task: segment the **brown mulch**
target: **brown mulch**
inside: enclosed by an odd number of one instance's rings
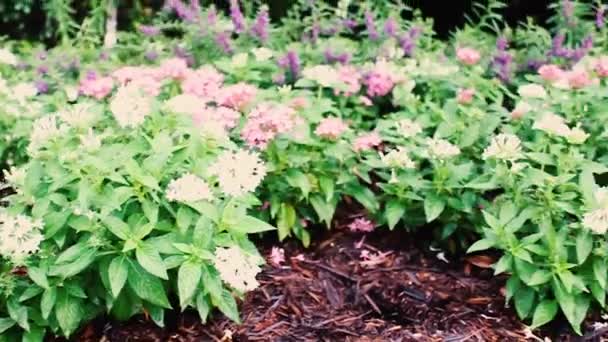
[[[443,255],[423,245],[422,240],[398,231],[365,235],[333,231],[306,250],[294,242],[285,244],[286,262],[280,266],[267,265],[259,278],[260,288],[248,294],[240,304],[243,323],[239,326],[217,313],[206,325],[201,324],[194,312],[169,315],[165,329],[159,328],[141,316],[124,323],[109,321],[97,321],[84,328],[76,340],[83,341],[442,341],[450,342],[471,341],[541,341],[545,336],[554,341],[600,341],[604,329],[594,330],[589,319],[584,328],[585,336],[577,337],[572,334],[563,318],[557,319],[553,325],[533,335],[527,334],[525,327],[517,318],[513,309],[504,306],[504,277],[493,277],[489,266],[495,259],[491,256],[481,255],[441,260]],[[262,249],[266,256],[270,253],[270,245]]]

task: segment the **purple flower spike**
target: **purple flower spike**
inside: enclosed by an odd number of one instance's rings
[[[233,49],[230,40],[230,34],[227,32],[218,32],[216,35],[215,39],[215,43],[225,52],[223,53],[229,54],[233,52]]]
[[[597,28],[602,28],[605,26],[605,22],[604,18],[605,14],[606,6],[602,4],[603,5],[599,5],[596,11],[595,23]]]
[[[260,9],[260,10],[251,29],[253,36],[258,38],[262,43],[266,43],[268,39],[269,35],[268,29],[270,21],[268,12],[268,8],[265,6]]]
[[[230,5],[230,14],[232,21],[236,33],[240,33],[244,32],[245,28],[245,19],[241,11],[238,0],[231,0]]]
[[[387,36],[392,37],[394,37],[396,35],[398,27],[396,21],[394,20],[395,19],[391,17],[387,19],[384,25],[384,32]]]
[[[153,37],[158,35],[159,33],[160,35],[160,29],[157,27],[150,25],[140,25],[139,27],[139,31],[144,35],[148,37]]]
[[[47,82],[43,80],[38,80],[35,82],[35,86],[39,94],[44,94],[48,93],[49,89],[49,86]]]
[[[379,35],[376,29],[374,18],[372,12],[368,10],[366,10],[365,15],[365,22],[368,35],[369,39],[373,41],[377,40],[379,37]]]

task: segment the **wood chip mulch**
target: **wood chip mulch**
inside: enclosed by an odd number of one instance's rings
[[[81,341],[283,341],[436,341],[454,342],[475,341],[553,341],[601,341],[608,337],[607,328],[598,326],[598,317],[590,318],[584,326],[585,336],[573,335],[564,319],[559,317],[550,327],[532,333],[517,319],[514,310],[505,306],[504,295],[505,277],[493,277],[490,267],[496,258],[486,255],[451,257],[423,245],[422,240],[398,231],[374,233],[366,236],[342,231],[332,231],[306,250],[294,242],[285,244],[286,262],[279,266],[268,265],[259,277],[260,287],[247,295],[240,304],[243,323],[239,326],[217,313],[207,324],[201,324],[194,312],[175,313],[169,317],[164,330],[140,316],[124,323],[99,320],[84,328],[76,340]],[[262,249],[267,257],[270,253],[270,244]]]

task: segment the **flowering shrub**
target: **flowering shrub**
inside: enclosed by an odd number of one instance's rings
[[[486,11],[447,42],[433,39],[432,25],[415,14],[410,22],[386,14],[406,10],[398,5],[342,1],[334,8],[323,2],[302,1],[278,27],[269,24],[267,7],[259,7],[251,19],[242,12],[239,1],[231,1],[229,15],[180,1],[169,1],[166,10],[182,20],[172,21],[162,15],[151,25],[141,26],[139,32],[119,33],[116,45],[100,52],[86,45],[49,51],[15,47],[0,53],[5,83],[0,83],[3,162],[14,165],[5,171],[5,180],[15,192],[0,213],[1,286],[0,331],[13,339],[21,335],[34,341],[46,331],[69,336],[85,320],[106,311],[123,320],[143,310],[162,326],[164,308],[192,306],[205,320],[213,306],[238,321],[235,296],[255,288],[262,261],[246,235],[276,228],[281,240],[293,235],[308,246],[313,225],[332,226],[337,209],[346,203],[362,212],[346,228],[359,234],[385,228],[432,229],[441,243],[475,252],[491,248],[503,252],[495,273],[510,273],[506,294],[521,318],[538,327],[552,320],[560,309],[576,331],[593,302],[605,308],[607,267],[605,234],[608,229],[607,192],[600,176],[608,171],[603,147],[608,69],[603,7],[590,7],[592,18],[570,14],[584,9],[567,1],[558,6],[555,35],[533,24],[502,29],[497,22],[499,1],[491,1]],[[272,252],[274,264],[285,262],[281,248]],[[76,62],[68,56],[75,51],[82,57]]]

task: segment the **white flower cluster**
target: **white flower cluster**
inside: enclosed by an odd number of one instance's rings
[[[583,226],[588,229],[597,234],[605,234],[608,230],[608,188],[602,187],[595,191],[594,196],[595,200],[597,203],[597,209],[591,211],[585,214],[582,221]]]
[[[549,134],[566,138],[571,144],[581,144],[590,136],[580,128],[580,124],[571,129],[565,122],[564,118],[558,115],[548,112],[543,115],[540,120],[535,121],[533,128],[536,129],[541,130]]]
[[[243,253],[239,247],[234,246],[230,247],[225,247],[217,248],[215,252],[214,265],[219,272],[222,280],[233,288],[243,293],[249,291],[253,290],[259,286],[256,276],[261,270],[255,257]]]
[[[0,213],[0,255],[11,259],[15,261],[19,261],[29,255],[38,251],[40,244],[44,238],[41,232],[42,226],[42,221],[38,220],[33,220],[29,217],[22,215],[13,216],[5,213]]]
[[[30,143],[28,147],[28,153],[34,154],[49,141],[61,136],[67,132],[68,127],[64,124],[58,124],[58,116],[55,114],[51,114],[42,117],[34,121],[32,131],[30,137]]]
[[[532,83],[532,84],[523,85],[518,88],[518,91],[519,95],[525,98],[536,98],[541,99],[546,98],[547,94],[547,93],[543,86],[536,84]]]
[[[263,62],[268,60],[273,57],[274,54],[273,51],[267,48],[262,47],[260,48],[256,48],[251,51],[253,55],[254,55],[257,62]]]
[[[409,119],[401,119],[395,123],[398,132],[402,137],[407,138],[412,137],[422,132],[422,127],[417,123]]]
[[[193,115],[200,112],[205,108],[206,104],[205,100],[197,96],[189,94],[181,94],[171,98],[164,103],[165,108],[166,108],[172,112],[179,114],[186,114]]]
[[[451,158],[456,156],[460,154],[460,149],[456,146],[452,144],[448,141],[444,139],[434,138],[428,138],[427,141],[428,152],[430,157],[435,159],[442,160]]]
[[[218,178],[220,188],[224,194],[231,196],[237,197],[245,194],[254,191],[266,174],[266,167],[260,159],[257,153],[240,150],[235,152],[229,151],[223,152],[213,164],[208,169],[209,174]]]
[[[101,146],[102,145],[101,138],[100,136],[95,135],[92,128],[88,128],[87,134],[83,135],[80,136],[81,144],[82,148],[86,151],[91,152],[98,150]]]
[[[484,151],[482,156],[484,160],[489,159],[495,159],[513,161],[519,159],[521,156],[521,142],[519,138],[515,135],[507,133],[502,133],[495,136],[492,140],[490,144]]]
[[[397,168],[414,169],[416,166],[409,156],[408,151],[400,146],[384,154],[380,152],[380,157],[382,162],[386,167],[393,168]]]
[[[208,184],[202,179],[192,174],[188,173],[176,179],[173,179],[169,184],[166,193],[167,200],[173,201],[188,202],[193,202],[205,200],[211,200],[213,197]]]
[[[74,105],[68,107],[67,109],[60,112],[59,115],[61,119],[72,127],[81,129],[85,128],[89,128],[95,124],[99,117],[98,113],[91,108],[93,108],[92,104],[84,102],[86,103],[78,103]]]
[[[303,77],[310,80],[314,81],[323,87],[329,87],[340,82],[338,73],[334,68],[328,65],[318,65],[306,68],[302,72]]]
[[[143,123],[146,117],[150,114],[152,106],[152,99],[144,94],[137,85],[130,83],[119,88],[115,96],[110,103],[110,109],[119,125],[124,128],[131,127],[133,128],[138,126]]]
[[[9,65],[14,66],[18,64],[17,56],[15,55],[9,50],[5,48],[1,48],[3,49],[0,49],[0,63]]]

